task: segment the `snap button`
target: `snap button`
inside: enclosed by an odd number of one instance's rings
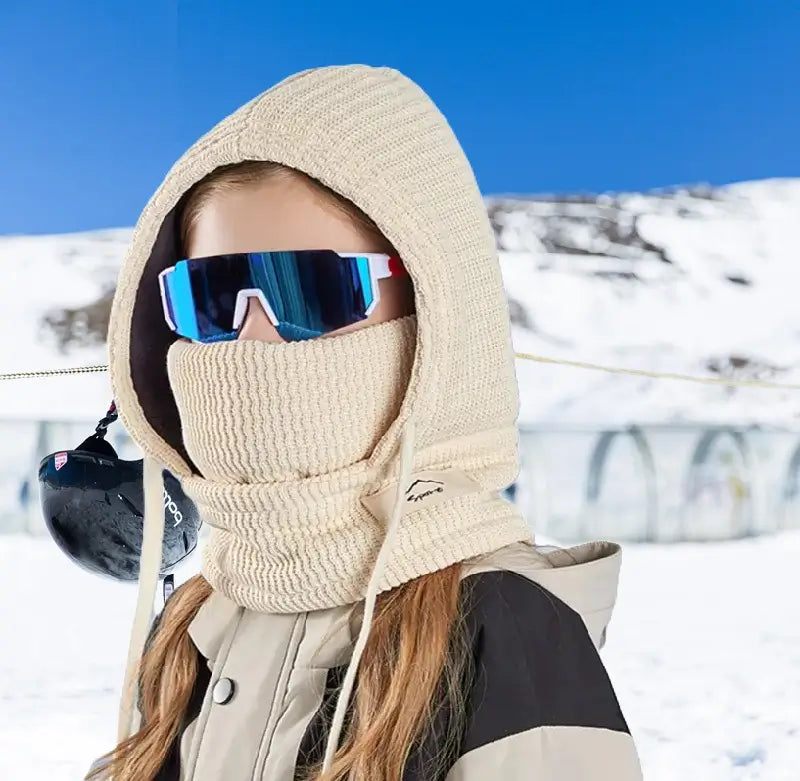
[[[228,678],[220,678],[214,686],[212,693],[212,698],[215,703],[222,705],[226,704],[232,699],[235,692],[235,685],[234,681]]]

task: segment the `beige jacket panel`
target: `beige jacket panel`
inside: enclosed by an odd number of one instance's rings
[[[189,632],[196,646],[208,659],[212,674],[199,717],[188,726],[181,739],[181,781],[293,781],[299,746],[307,726],[321,705],[328,669],[348,661],[352,639],[348,618],[352,608],[339,608],[296,614],[267,614],[239,608],[216,591],[202,608],[190,626]],[[214,689],[223,677],[233,682],[234,694],[228,702],[215,702]]]
[[[636,749],[629,734],[610,730],[581,727],[547,726],[512,735],[474,750],[462,756],[446,777],[447,781],[641,781],[642,774]]]

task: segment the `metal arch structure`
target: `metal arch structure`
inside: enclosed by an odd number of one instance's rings
[[[624,429],[603,431],[598,438],[589,461],[584,498],[587,505],[596,505],[599,499],[611,446],[618,437],[629,437],[632,441],[641,463],[645,492],[645,522],[643,530],[637,541],[650,542],[657,540],[658,528],[658,514],[659,506],[655,462],[650,444],[641,428],[634,424]]]
[[[706,430],[699,439],[690,461],[684,482],[684,512],[682,513],[679,539],[688,540],[686,525],[686,512],[691,492],[691,481],[699,468],[707,462],[710,453],[719,440],[729,436],[732,440],[742,459],[747,478],[746,515],[742,528],[737,531],[732,529],[730,538],[745,537],[753,534],[755,526],[755,499],[754,492],[755,476],[757,468],[756,459],[749,441],[742,431],[732,427],[722,426]]]

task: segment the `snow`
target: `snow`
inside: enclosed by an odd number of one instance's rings
[[[711,377],[710,362],[725,365],[732,356],[748,359],[752,364],[729,376],[800,384],[800,321],[797,315],[800,268],[797,258],[796,226],[800,205],[800,179],[741,183],[695,195],[689,191],[599,197],[586,203],[487,199],[501,249],[501,263],[508,296],[522,307],[533,327],[514,327],[515,349],[562,359]],[[783,425],[799,417],[795,391],[756,392],[664,382],[649,383],[572,369],[560,370],[517,361],[522,395],[521,421],[534,423],[545,420],[571,424],[605,422],[765,422]]]
[[[796,781],[800,774],[800,608],[796,560],[800,551],[800,533],[793,532],[746,541],[672,546],[625,546],[617,608],[603,655],[643,759],[646,781],[701,779],[705,781]]]
[[[647,781],[797,781],[800,762],[800,604],[796,561],[800,555],[800,531],[730,543],[625,547],[617,607],[602,654],[641,756]],[[4,616],[0,638],[0,778],[18,781],[72,781],[82,777],[92,760],[110,748],[115,731],[116,709],[136,589],[104,580],[74,567],[47,539],[0,535],[0,615]],[[185,579],[196,564],[196,558],[178,580]]]
[[[4,333],[14,336],[0,340],[0,373],[107,364],[107,355],[104,344],[92,345],[62,353],[48,328],[43,325],[43,317],[54,309],[81,307],[94,302],[106,291],[114,287],[119,266],[131,234],[131,229],[126,228],[62,235],[0,237],[0,266],[3,270],[0,291],[0,320]],[[21,380],[0,383],[0,413],[3,418],[30,420],[46,419],[95,420],[102,416],[112,396],[107,373],[48,378],[44,381]]]

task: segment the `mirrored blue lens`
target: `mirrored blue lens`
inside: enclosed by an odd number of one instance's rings
[[[367,258],[358,256],[343,257],[329,250],[312,250],[229,254],[180,261],[165,278],[164,288],[167,307],[180,335],[198,341],[210,342],[236,338],[234,316],[238,297],[242,291],[259,291],[272,309],[277,320],[276,327],[283,337],[289,340],[312,338],[365,319],[374,296]]]

